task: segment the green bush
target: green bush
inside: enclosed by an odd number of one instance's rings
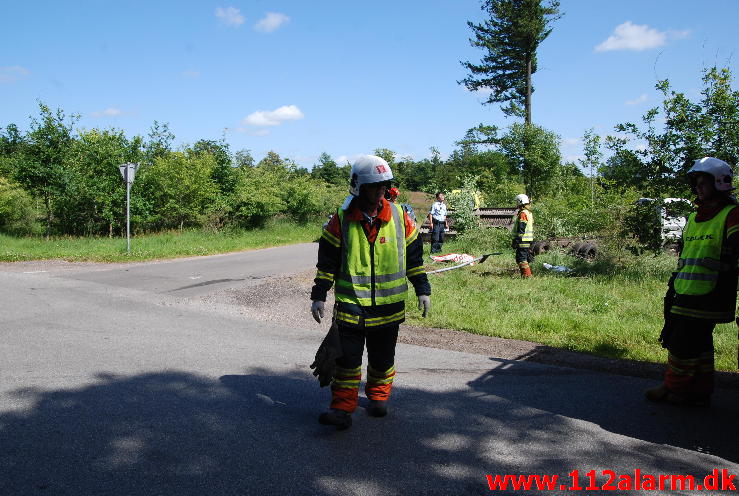
[[[590,191],[569,191],[533,200],[533,209],[535,221],[535,239],[543,239],[560,237],[597,236],[611,239],[631,237],[623,231],[624,216],[638,195],[630,191],[625,192],[605,191],[596,185],[596,194],[592,196]]]
[[[10,182],[0,176],[0,231],[8,234],[17,235],[25,235],[40,234],[43,228],[37,221],[38,213],[33,198],[19,186]]]
[[[157,229],[173,229],[199,225],[201,217],[218,201],[218,189],[211,176],[216,163],[212,155],[203,153],[197,154],[190,152],[172,152],[155,159],[151,165],[141,169],[136,178],[134,185],[137,195],[146,201],[150,207],[148,215],[142,219],[143,227]]]
[[[345,188],[330,185],[321,180],[315,180],[304,178],[296,179],[288,182],[284,192],[284,202],[286,206],[286,212],[290,217],[299,222],[304,223],[310,220],[327,214],[333,211],[341,200]]]
[[[474,214],[476,187],[476,178],[468,176],[463,179],[462,186],[460,190],[449,193],[446,198],[453,212],[454,224],[454,229],[461,233],[477,228],[479,224],[479,218]]]
[[[269,219],[285,211],[286,205],[283,199],[282,189],[284,184],[285,175],[278,171],[260,167],[240,169],[230,203],[232,220],[236,226],[248,228],[264,226]]]

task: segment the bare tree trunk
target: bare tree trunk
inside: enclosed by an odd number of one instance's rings
[[[46,234],[45,236],[47,240],[50,238],[51,224],[52,220],[51,203],[50,195],[46,195],[44,199],[45,206],[47,215],[46,218]]]
[[[525,109],[525,121],[526,131],[524,135],[527,142],[528,140],[528,128],[531,124],[531,88],[532,84],[531,77],[532,61],[530,57],[526,60],[526,86]],[[525,190],[526,194],[530,196],[531,194],[530,186],[529,167],[530,167],[525,155],[523,166],[523,174]],[[528,148],[528,143],[524,143],[525,147]]]
[[[112,238],[113,236],[113,231],[112,222],[109,222],[109,238]]]

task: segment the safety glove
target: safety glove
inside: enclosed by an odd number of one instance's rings
[[[314,319],[320,324],[322,319],[324,315],[325,302],[317,300],[313,300],[311,307],[311,312]]]
[[[511,247],[514,249],[518,249],[520,242],[520,238],[518,237],[516,237],[512,239]]]
[[[429,295],[418,295],[418,309],[422,311],[422,317],[426,317],[430,309],[431,303]]]
[[[324,338],[316,353],[314,361],[310,366],[313,371],[313,375],[319,379],[320,388],[329,385],[333,380],[336,367],[336,360],[342,356],[341,342],[335,318],[327,334]]]

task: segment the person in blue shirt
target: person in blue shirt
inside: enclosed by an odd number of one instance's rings
[[[436,202],[433,203],[430,209],[428,216],[429,222],[432,227],[432,240],[431,253],[437,253],[441,252],[444,239],[445,230],[448,229],[447,211],[447,207],[445,203],[445,197],[443,193],[437,191],[436,196]]]

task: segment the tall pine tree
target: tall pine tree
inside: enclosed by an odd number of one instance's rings
[[[480,24],[467,23],[474,33],[474,38],[469,39],[472,45],[486,51],[480,63],[462,62],[463,66],[469,70],[469,76],[458,82],[471,91],[483,90],[490,91],[486,104],[496,103],[507,104],[501,108],[505,114],[525,117],[526,124],[531,124],[531,94],[533,93],[532,76],[537,70],[537,50],[540,43],[548,37],[552,30],[551,24],[560,17],[558,0],[550,0],[545,4],[540,0],[485,0],[482,7],[490,17]]]

